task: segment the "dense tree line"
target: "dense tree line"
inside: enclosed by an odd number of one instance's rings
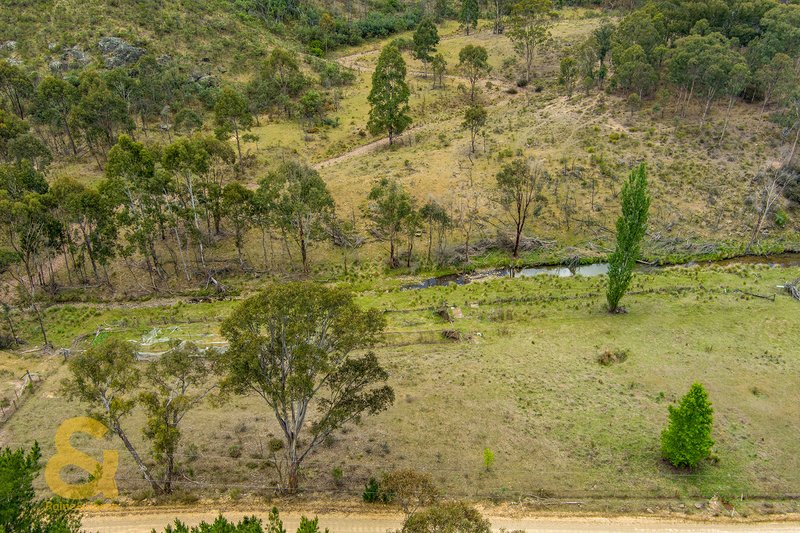
[[[770,0],[757,3],[738,1],[722,4],[710,2],[650,2],[626,15],[618,24],[604,23],[585,41],[568,52],[567,56],[575,64],[575,72],[570,72],[573,63],[561,64],[566,74],[565,84],[570,88],[573,78],[587,90],[604,87],[607,81],[611,90],[637,94],[641,99],[655,94],[659,87],[666,85],[674,87],[676,113],[683,115],[695,103],[704,122],[715,102],[725,101],[728,112],[735,98],[762,102],[763,107],[775,104],[777,118],[797,129],[798,123],[790,117],[792,104],[797,98],[798,62],[800,55],[800,6]]]

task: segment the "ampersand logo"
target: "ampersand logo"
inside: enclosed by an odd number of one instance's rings
[[[59,427],[55,436],[56,453],[50,459],[45,468],[45,480],[52,491],[59,496],[70,499],[84,499],[102,495],[106,498],[117,498],[118,492],[115,477],[118,466],[119,456],[117,450],[104,450],[102,465],[90,456],[72,447],[70,440],[74,433],[85,433],[96,439],[103,438],[108,431],[106,426],[97,420],[87,417],[76,417],[65,420]],[[63,467],[74,465],[91,474],[90,482],[76,484],[67,482],[62,479],[61,472]]]

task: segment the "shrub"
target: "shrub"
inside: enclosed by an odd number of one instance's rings
[[[229,447],[228,452],[229,457],[234,458],[240,458],[242,454],[242,449],[241,445],[236,444],[238,445],[233,445]]]
[[[406,533],[452,532],[465,533],[490,533],[491,525],[476,509],[463,502],[456,501],[438,504],[411,516],[406,521],[402,530]]]
[[[214,533],[218,532],[233,533],[264,533],[261,520],[253,516],[245,517],[238,523],[229,522],[226,518],[221,515],[212,523],[202,522],[198,525],[190,528],[177,518],[173,524],[166,527],[163,533]],[[284,529],[274,531],[268,528],[267,533],[286,533]]]
[[[332,471],[332,477],[334,482],[337,487],[341,487],[343,484],[343,471],[341,467],[334,467]]]
[[[624,362],[628,358],[630,354],[629,350],[625,349],[618,349],[614,350],[606,350],[599,355],[597,359],[598,363],[604,366],[609,366],[613,364],[620,363]]]
[[[785,226],[788,220],[788,216],[786,212],[782,209],[775,212],[774,217],[774,221],[777,226],[781,228]]]
[[[300,523],[297,533],[321,533],[318,523],[318,519],[316,516],[312,521],[304,516],[301,516]],[[327,528],[324,532],[328,533]]]
[[[483,452],[485,469],[488,471],[494,463],[495,457],[494,453],[487,446]]]
[[[713,411],[706,392],[701,384],[694,383],[687,394],[683,397],[677,406],[669,406],[669,419],[668,426],[663,432],[661,438],[663,457],[676,467],[694,468],[704,459],[708,458],[714,443],[711,437],[711,433],[713,422]]]
[[[419,508],[435,503],[438,498],[438,492],[430,475],[410,469],[396,470],[386,474],[380,484],[381,492],[385,501],[394,501],[400,506],[407,517],[415,513]]]
[[[367,503],[378,503],[381,499],[381,490],[379,482],[374,478],[370,478],[368,482],[365,487],[362,497],[363,501]]]

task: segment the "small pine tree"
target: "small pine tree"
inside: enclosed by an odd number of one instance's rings
[[[676,467],[683,468],[694,468],[704,459],[708,458],[714,442],[711,437],[713,421],[713,411],[706,392],[701,384],[694,383],[687,394],[683,397],[677,406],[669,406],[669,421],[668,426],[661,435],[662,453],[663,457]]]
[[[621,194],[622,200],[622,214],[616,222],[616,247],[609,259],[607,298],[609,312],[618,312],[620,300],[630,287],[634,267],[639,257],[641,244],[646,231],[650,201],[648,190],[646,165],[643,163],[632,171],[628,179],[623,185]]]
[[[483,450],[484,460],[484,465],[486,470],[489,471],[494,463],[495,457],[495,453],[488,447]]]

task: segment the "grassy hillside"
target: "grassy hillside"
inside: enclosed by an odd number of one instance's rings
[[[389,332],[378,354],[390,374],[397,400],[386,412],[337,437],[312,458],[303,475],[306,489],[358,496],[368,477],[401,466],[430,472],[449,496],[538,501],[546,505],[571,499],[584,500],[585,508],[643,510],[644,505],[664,509],[717,496],[734,502],[738,510],[757,510],[751,500],[796,494],[800,483],[796,444],[800,411],[791,398],[800,364],[795,347],[800,339],[789,317],[796,315],[798,303],[774,288],[784,280],[800,276],[800,270],[736,266],[706,269],[674,269],[637,277],[626,315],[610,316],[603,309],[603,278],[518,278],[412,291],[389,290],[379,281],[362,283],[358,301],[386,311]],[[180,456],[192,476],[181,488],[198,497],[236,498],[268,494],[276,480],[263,447],[279,430],[259,399],[235,397],[221,407],[208,402],[187,417]],[[110,335],[137,342],[143,352],[165,349],[154,338],[188,339],[207,344],[218,342],[218,322],[230,312],[232,302],[190,304],[155,302],[134,307],[69,306],[50,309],[48,318],[62,325],[55,335],[59,344],[79,334],[89,334],[76,348],[92,341],[97,327],[105,328],[97,342]],[[684,394],[694,380],[706,385],[715,410],[714,460],[689,473],[672,470],[659,459],[659,434],[666,421],[667,406]],[[3,444],[27,445],[38,439],[46,458],[53,451],[53,433],[62,419],[84,413],[80,405],[64,401],[58,385],[67,370],[58,356],[42,360],[52,373],[0,433]],[[130,460],[123,450],[118,478],[122,492],[138,498],[146,494]],[[460,308],[464,316],[448,325],[433,310],[443,304]],[[597,360],[604,351],[627,351],[626,361],[602,367]],[[130,434],[141,443],[142,413],[137,412],[128,423]],[[80,441],[81,450],[119,445],[116,441]],[[483,448],[494,450],[497,460],[488,472],[482,465]],[[330,472],[336,466],[344,471],[343,486],[338,489]],[[442,330],[460,331],[463,341],[445,340]],[[796,501],[776,504],[780,510],[797,510]],[[773,302],[747,294],[776,295]]]
[[[120,37],[157,55],[165,54],[196,61],[207,60],[219,66],[235,68],[263,54],[269,44],[276,41],[255,18],[246,16],[229,0],[212,0],[201,2],[182,0],[138,0],[134,2],[107,0],[11,0],[0,12],[0,34],[4,40],[17,40],[16,54],[24,61],[35,65],[69,47],[77,46],[96,58],[100,56],[96,43],[102,37],[113,36]]]

